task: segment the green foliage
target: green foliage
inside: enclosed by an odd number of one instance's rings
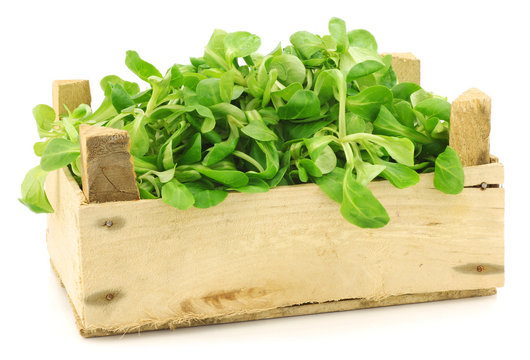
[[[389,222],[389,214],[366,186],[374,179],[386,179],[398,189],[414,186],[419,180],[418,172],[435,171],[434,186],[448,195],[459,193],[463,187],[463,171],[457,153],[448,146],[450,105],[445,99],[426,91],[416,84],[398,82],[391,65],[391,56],[379,57],[375,39],[368,31],[360,29],[348,31],[343,20],[333,17],[329,23],[329,35],[321,36],[305,31],[296,32],[290,38],[291,45],[284,48],[279,46],[265,56],[257,53],[261,43],[259,36],[243,31],[229,33],[215,29],[202,56],[190,58],[190,64],[174,64],[163,74],[134,51],[127,51],[125,65],[149,87],[142,90],[137,84],[114,75],[105,76],[100,83],[105,96],[99,108],[94,111],[87,105],[82,105],[57,119],[53,109],[46,105],[37,105],[33,111],[41,141],[35,143],[34,150],[42,164],[30,170],[23,182],[21,202],[36,212],[53,212],[44,192],[44,181],[48,172],[66,166],[80,179],[78,131],[80,124],[91,124],[127,130],[131,137],[131,150],[140,193],[143,199],[161,198],[166,203],[180,210],[215,206],[224,200],[230,191],[253,193],[265,192],[276,186],[314,182],[332,199],[340,204],[340,211],[346,220],[360,227],[380,228]]]

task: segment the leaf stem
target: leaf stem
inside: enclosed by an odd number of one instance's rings
[[[264,172],[265,170],[257,161],[248,155],[240,151],[235,150],[232,154],[248,162],[254,166],[259,172]]]

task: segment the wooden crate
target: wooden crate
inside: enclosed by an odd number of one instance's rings
[[[83,191],[66,168],[50,173],[46,182],[46,191],[55,213],[48,215],[47,243],[52,265],[65,289],[72,305],[81,335],[88,337],[201,325],[431,301],[495,294],[504,281],[504,204],[503,165],[489,155],[489,97],[472,89],[453,102],[451,117],[466,139],[451,134],[451,143],[461,156],[465,166],[465,188],[460,195],[446,195],[433,188],[433,174],[422,174],[420,182],[411,188],[398,190],[386,181],[374,181],[368,186],[386,208],[392,220],[383,229],[361,229],[342,219],[338,204],[329,199],[315,184],[282,186],[260,194],[231,193],[224,202],[214,208],[180,211],[158,200],[94,202],[90,187],[96,177],[87,163],[95,164],[90,155],[90,137],[84,129],[81,135],[84,164]],[[106,138],[109,143],[97,141],[99,151],[123,153],[124,143],[118,134]],[[75,100],[62,92],[59,81],[53,94],[62,94],[65,103],[72,109],[81,102],[79,92],[69,90]],[[121,174],[130,171],[130,160],[126,159]],[[110,179],[109,184],[120,187],[123,179]],[[113,146],[112,139],[123,142]]]

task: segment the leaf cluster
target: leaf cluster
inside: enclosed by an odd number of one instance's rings
[[[23,183],[21,201],[36,212],[52,212],[43,189],[45,173],[68,165],[76,178],[80,178],[80,164],[78,132],[80,123],[128,130],[131,138],[131,150],[141,198],[147,199],[161,198],[166,203],[182,210],[192,207],[207,208],[221,203],[231,191],[252,193],[265,192],[276,186],[314,182],[332,199],[340,204],[340,211],[346,220],[360,227],[377,228],[388,224],[389,217],[384,207],[366,186],[373,180],[381,177],[400,189],[415,185],[419,180],[418,173],[435,171],[434,186],[445,193],[456,194],[463,189],[463,169],[456,152],[448,146],[450,105],[446,99],[428,92],[416,84],[398,81],[391,65],[391,56],[379,56],[374,36],[365,30],[347,31],[344,21],[333,17],[329,23],[329,35],[321,36],[305,31],[298,31],[290,37],[290,45],[277,47],[266,55],[259,54],[260,38],[248,32],[215,30],[205,48],[203,57],[192,57],[187,65],[175,64],[164,73],[132,51],[127,51],[125,63],[148,87],[144,90],[136,83],[111,75],[102,79],[101,86],[106,98],[95,112],[85,104],[56,118],[53,109],[45,105],[35,107],[34,114],[42,141],[35,144],[35,153],[41,157],[41,164],[30,171]]]

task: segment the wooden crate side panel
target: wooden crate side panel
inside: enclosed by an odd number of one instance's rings
[[[79,317],[84,318],[83,285],[81,277],[80,258],[78,243],[80,237],[79,228],[79,205],[84,202],[84,196],[79,187],[67,169],[59,169],[48,174],[45,185],[48,198],[55,212],[48,215],[47,221],[48,225],[46,236],[48,250],[52,264],[68,294]]]
[[[76,314],[76,319],[81,335],[88,338],[94,337],[135,333],[158,330],[169,329],[173,330],[178,328],[237,322],[295,316],[322,313],[335,312],[380,307],[456,299],[472,297],[496,295],[496,288],[489,289],[476,289],[430,293],[408,294],[395,296],[391,296],[381,300],[353,299],[348,299],[318,303],[312,303],[282,307],[252,313],[223,315],[201,319],[190,319],[186,321],[182,321],[178,319],[173,319],[161,322],[155,321],[135,324],[137,325],[133,327],[124,327],[111,329],[103,328],[94,328],[86,329],[80,323]]]
[[[382,229],[360,229],[346,222],[339,213],[339,206],[328,198],[313,184],[277,188],[263,194],[231,194],[224,203],[209,209],[176,210],[158,200],[151,200],[85,205],[81,207],[81,235],[86,328],[122,328],[139,324],[177,319],[182,322],[232,314],[254,313],[302,303],[361,298],[375,301],[404,294],[499,287],[503,285],[503,228],[504,190],[500,188],[467,188],[458,196],[443,194],[432,188],[432,174],[424,174],[419,185],[398,191],[387,182],[374,182],[369,186],[391,215],[391,223]],[[500,178],[501,165],[485,170],[483,182]],[[104,226],[111,219],[113,227]]]

